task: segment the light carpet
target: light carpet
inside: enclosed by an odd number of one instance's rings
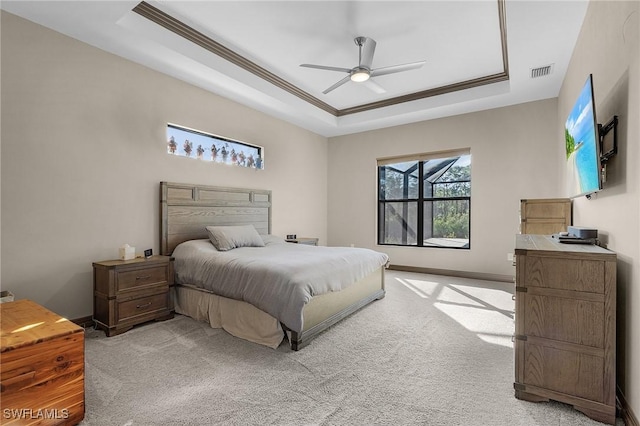
[[[145,324],[119,336],[106,338],[103,332],[88,330],[86,338],[86,415],[82,425],[482,425],[602,425],[568,406],[560,403],[534,403],[517,400],[513,392],[514,370],[512,336],[514,329],[512,292],[513,284],[393,271],[388,271],[386,279],[387,295],[327,330],[299,352],[291,351],[285,343],[275,350],[245,341],[183,316],[168,321]]]

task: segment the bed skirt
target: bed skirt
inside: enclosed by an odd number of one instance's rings
[[[175,289],[175,309],[176,313],[188,316],[196,320],[208,322],[212,328],[221,328],[232,335],[246,340],[273,348],[277,348],[285,337],[283,329],[278,320],[261,310],[246,302],[231,299],[216,295],[199,288],[188,285],[177,285]]]
[[[285,330],[277,319],[252,305],[246,302],[223,297],[191,285],[179,284],[174,287],[175,312],[200,321],[208,322],[212,328],[221,328],[237,337],[276,349],[285,337]],[[368,276],[341,291],[328,293],[313,298],[303,309],[304,326],[301,332],[286,330],[292,349],[297,350],[309,343],[314,337],[327,328],[375,300],[383,298],[385,294],[384,283],[384,267],[381,267]]]

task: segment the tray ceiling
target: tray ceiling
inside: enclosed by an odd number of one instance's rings
[[[554,97],[558,94],[588,3],[584,1],[483,1],[324,1],[129,1],[1,2],[2,9],[113,53],[326,136],[333,136]],[[426,60],[422,68],[371,78],[385,93],[375,92],[362,83],[349,82],[326,94],[321,92],[347,75],[339,72],[299,67],[305,63],[351,68],[358,64],[358,47],[353,41],[360,35],[376,40],[373,68]],[[531,78],[532,69],[551,65],[549,75]]]

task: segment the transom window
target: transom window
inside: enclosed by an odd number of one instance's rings
[[[390,159],[378,160],[378,244],[407,246],[470,249],[471,161],[470,150],[464,150]]]

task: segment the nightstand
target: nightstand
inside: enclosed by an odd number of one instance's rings
[[[135,325],[154,320],[164,320],[173,318],[174,310],[170,289],[174,284],[173,258],[166,256],[153,256],[147,259],[139,258],[125,261],[121,260],[107,260],[93,263],[94,279],[94,318],[97,328],[103,329],[109,337],[128,331]]]
[[[308,245],[317,246],[318,240],[320,239],[316,238],[312,238],[300,237],[301,238],[291,239],[287,239],[286,242],[302,244]]]
[[[85,416],[84,377],[85,368],[84,357],[84,330],[79,326],[30,300],[22,299],[0,304],[1,330],[0,346],[1,358],[0,369],[2,373],[1,378],[2,418],[1,425],[71,425],[79,423]]]

